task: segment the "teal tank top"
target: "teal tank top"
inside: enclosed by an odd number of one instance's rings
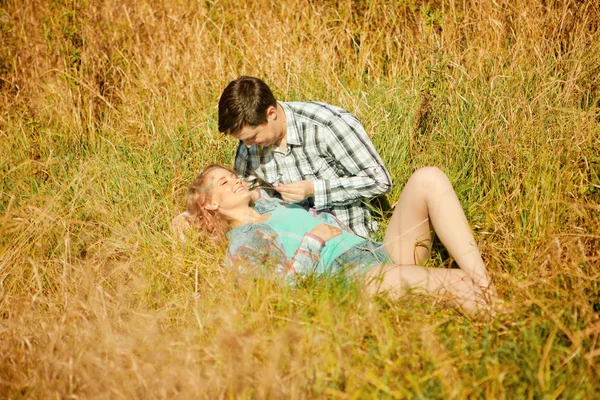
[[[294,204],[287,204],[278,206],[272,211],[271,216],[265,223],[271,226],[278,234],[283,244],[286,256],[291,259],[297,250],[304,235],[323,222],[317,218],[308,213],[301,206]],[[319,264],[316,273],[329,273],[331,264],[337,257],[358,244],[363,243],[365,239],[342,230],[341,234],[325,242],[325,244],[322,249]]]

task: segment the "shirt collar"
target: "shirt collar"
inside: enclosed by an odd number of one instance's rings
[[[288,145],[293,145],[298,146],[302,145],[303,140],[299,130],[296,123],[294,113],[291,109],[287,104],[283,102],[279,102],[283,109],[284,110],[287,122],[286,125],[286,141]]]

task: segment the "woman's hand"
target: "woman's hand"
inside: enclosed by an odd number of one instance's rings
[[[312,234],[317,236],[321,238],[322,240],[327,241],[341,234],[342,233],[341,229],[327,224],[321,223],[313,228],[311,231]]]

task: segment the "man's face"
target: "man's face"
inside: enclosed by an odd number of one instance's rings
[[[248,126],[244,126],[240,132],[234,136],[239,140],[243,141],[248,148],[255,144],[261,147],[266,147],[277,144],[281,141],[276,132],[272,123],[268,122],[254,127]]]
[[[257,126],[244,126],[241,131],[233,136],[237,139],[243,141],[248,148],[255,144],[261,147],[268,147],[272,145],[280,146],[284,133],[284,126],[282,126],[281,119],[277,115],[277,109],[271,105],[267,111],[267,122]]]

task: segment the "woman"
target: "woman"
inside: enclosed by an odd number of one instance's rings
[[[228,266],[243,269],[262,267],[273,267],[286,279],[309,274],[331,274],[343,272],[364,278],[370,292],[386,291],[399,296],[410,289],[448,296],[457,304],[473,314],[479,311],[496,296],[489,276],[460,204],[452,187],[444,173],[435,167],[428,167],[417,170],[410,178],[402,192],[386,231],[383,243],[376,243],[355,235],[330,213],[308,212],[299,206],[271,198],[264,191],[250,192],[242,181],[228,168],[218,165],[210,165],[203,170],[188,190],[186,219],[189,224],[219,240],[229,239],[226,261]],[[419,266],[429,258],[432,239],[431,226],[461,269],[427,268]]]

